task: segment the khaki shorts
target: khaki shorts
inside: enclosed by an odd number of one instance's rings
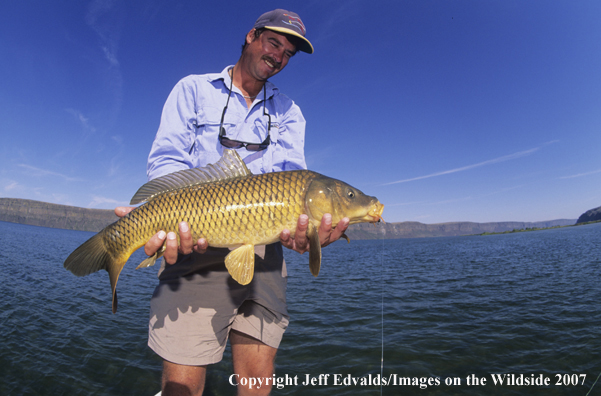
[[[230,330],[234,329],[259,340],[270,347],[277,348],[288,325],[289,318],[285,298],[287,278],[281,243],[257,247],[255,251],[255,273],[253,279],[248,285],[242,286],[232,279],[222,262],[229,249],[211,249],[203,255],[195,254],[186,256],[173,266],[164,266],[159,274],[159,284],[154,291],[150,306],[149,335],[148,346],[165,360],[181,365],[205,365],[219,362],[222,358]]]

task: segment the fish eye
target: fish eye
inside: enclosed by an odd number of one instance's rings
[[[352,199],[353,198],[355,197],[355,193],[351,190],[350,189],[347,193],[347,196]]]

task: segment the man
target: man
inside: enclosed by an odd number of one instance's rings
[[[233,369],[238,378],[269,378],[273,376],[275,354],[288,323],[285,296],[287,274],[281,245],[302,253],[309,251],[306,233],[308,218],[303,214],[299,219],[295,236],[291,238],[289,229],[282,232],[279,243],[255,248],[255,274],[251,283],[245,286],[237,284],[229,275],[222,262],[229,249],[207,248],[207,240],[193,241],[187,224],[183,221],[179,226],[180,246],[174,233],[158,232],[145,246],[145,254],[152,255],[165,243],[165,264],[159,274],[159,283],[152,297],[149,327],[149,346],[164,359],[162,386],[164,395],[202,395],[207,365],[220,361],[229,336],[232,349]],[[218,160],[226,148],[236,149],[252,173],[305,169],[304,148],[305,121],[298,106],[267,80],[281,71],[298,50],[311,54],[314,48],[305,37],[305,27],[297,14],[279,9],[261,15],[247,35],[240,58],[233,67],[228,67],[218,74],[195,75],[184,78],[174,87],[165,104],[159,128],[149,156],[148,175],[151,179],[179,170],[205,166]],[[337,240],[349,225],[346,218],[332,230],[331,217],[328,213],[322,220],[319,232],[322,247]],[[258,388],[238,387],[238,394],[267,395],[272,384]],[[116,213],[123,216],[130,208],[117,208]]]

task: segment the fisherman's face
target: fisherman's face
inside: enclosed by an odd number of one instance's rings
[[[267,29],[257,38],[254,37],[254,29],[247,34],[247,46],[245,50],[248,55],[247,62],[251,75],[258,80],[264,81],[280,72],[287,64],[289,60],[296,52],[296,47],[288,40],[286,36]]]

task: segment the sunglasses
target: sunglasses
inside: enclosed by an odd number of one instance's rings
[[[252,143],[235,140],[226,137],[226,132],[223,125],[224,119],[231,95],[232,89],[233,77],[230,86],[229,93],[227,101],[222,113],[219,131],[219,141],[222,146],[233,149],[245,148],[249,151],[261,151],[266,149],[271,143],[270,139],[271,119],[270,115],[266,111],[266,90],[264,85],[264,103],[263,115],[268,117],[268,126],[266,139],[260,143]]]

